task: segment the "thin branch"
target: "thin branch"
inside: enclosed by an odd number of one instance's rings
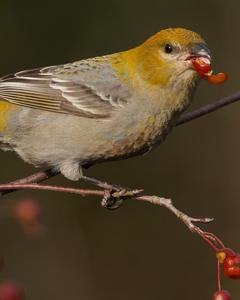
[[[105,191],[97,190],[80,189],[64,187],[60,186],[44,185],[40,185],[36,183],[30,183],[28,184],[0,184],[0,191],[5,191],[24,190],[26,189],[35,190],[52,191],[68,193],[74,194],[78,194],[82,196],[91,195],[103,196]]]
[[[143,201],[163,207],[167,208],[169,210],[186,225],[189,230],[193,232],[197,233],[202,236],[203,232],[199,227],[193,223],[208,223],[214,220],[211,218],[193,218],[187,215],[175,207],[170,199],[165,198],[156,196],[142,195],[140,196],[130,196],[124,199],[134,198],[139,201]],[[29,189],[34,190],[38,190],[51,191],[69,193],[73,194],[77,194],[83,196],[91,195],[104,197],[106,191],[102,190],[95,190],[85,189],[71,188],[59,186],[45,185],[41,185],[35,183],[31,184],[0,184],[0,191],[7,191],[16,189],[21,190]]]
[[[15,184],[32,183],[38,183],[50,178],[58,174],[58,172],[55,172],[50,169],[47,170],[35,173],[34,174],[24,178],[17,180],[14,181],[9,183],[10,184]]]
[[[177,123],[177,125],[181,125],[188,122],[198,118],[215,111],[225,106],[233,103],[240,100],[240,91],[237,92],[231,95],[227,96],[212,103],[206,105],[195,110],[191,112],[185,113],[181,115]]]
[[[177,123],[177,125],[181,125],[185,123],[189,122],[195,119],[203,116],[212,112],[225,106],[233,103],[239,100],[240,100],[240,91],[237,92],[231,95],[227,96],[212,103],[199,108],[191,112],[185,113],[181,115]],[[45,170],[47,171],[43,171],[37,172],[30,176],[11,182],[10,184],[14,184],[18,183],[25,184],[41,182],[57,175],[59,173],[55,173],[50,170]],[[11,189],[6,191],[2,191],[0,195],[2,195],[18,190],[16,189]]]
[[[48,179],[57,175],[59,173],[55,172],[54,172],[50,169],[47,170],[38,172],[37,172],[27,177],[17,180],[10,182],[9,185],[22,184],[34,183],[38,183]],[[3,189],[2,192],[1,191],[0,196],[16,191],[16,189],[7,189],[4,191]]]

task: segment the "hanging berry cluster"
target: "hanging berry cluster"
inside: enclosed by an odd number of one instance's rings
[[[203,238],[212,248],[215,251],[217,259],[218,273],[218,290],[213,296],[213,300],[231,300],[231,296],[229,292],[225,290],[222,290],[221,283],[221,272],[223,269],[223,274],[227,277],[233,279],[240,279],[240,254],[237,253],[230,248],[225,247],[223,243],[217,236],[212,233],[206,232],[201,232],[200,234]]]

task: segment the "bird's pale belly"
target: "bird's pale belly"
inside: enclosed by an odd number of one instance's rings
[[[161,143],[166,137],[169,132],[174,125],[176,117],[170,119],[170,121],[165,117],[161,115],[156,115],[154,116],[150,116],[143,123],[136,126],[129,126],[128,130],[124,130],[122,136],[120,132],[115,133],[109,141],[109,145],[105,147],[102,152],[96,160],[98,162],[102,161],[111,160],[123,159],[145,153],[150,150],[156,145]]]
[[[46,165],[53,166],[57,166],[66,161],[74,164],[78,163],[81,165],[112,160],[122,159],[137,155],[145,152],[152,148],[155,144],[160,143],[165,137],[174,123],[172,115],[158,114],[145,116],[143,119],[137,117],[138,123],[134,119],[130,122],[125,121],[122,126],[117,126],[113,123],[106,125],[107,123],[89,119],[29,109],[22,108],[11,115],[8,121],[5,138],[10,141],[14,150],[26,161],[36,166]]]

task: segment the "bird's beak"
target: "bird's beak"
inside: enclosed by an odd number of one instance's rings
[[[199,43],[192,45],[192,47],[190,49],[190,54],[186,59],[187,61],[191,61],[192,65],[192,68],[203,78],[205,78],[209,76],[213,73],[211,65],[211,55],[210,51],[205,44],[201,43]]]

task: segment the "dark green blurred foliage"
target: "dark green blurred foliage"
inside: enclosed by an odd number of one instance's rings
[[[207,299],[211,299],[213,293],[216,289],[216,265],[213,253],[198,237],[191,233],[174,217],[163,209],[130,200],[120,210],[112,212],[102,209],[98,198],[44,192],[23,191],[1,198],[0,208],[0,255],[5,256],[5,269],[0,274],[1,280],[9,279],[18,281],[26,285],[28,300],[64,300],[68,299],[107,300]],[[0,75],[24,69],[67,62],[83,58],[115,52],[133,47],[161,28],[180,26],[195,30],[204,36],[213,52],[215,70],[228,72],[230,80],[222,86],[212,86],[203,81],[198,89],[192,109],[238,90],[240,82],[240,34],[239,1],[207,0],[198,1],[182,0],[163,1],[159,0],[139,1],[135,0],[109,1],[58,1],[2,0],[0,4]],[[192,215],[215,217],[215,222],[207,228],[221,236],[231,248],[240,249],[239,233],[240,221],[240,161],[239,154],[240,102],[178,128],[168,137],[166,142],[147,156],[95,166],[85,173],[89,175],[131,187],[144,187],[147,193],[171,197],[176,205]],[[31,239],[22,232],[18,224],[4,213],[7,205],[11,205],[19,199],[32,196],[38,198],[43,210],[42,221],[47,228],[44,238]],[[2,183],[33,173],[35,169],[25,164],[12,153],[0,152]],[[224,281],[225,288],[231,290],[233,299],[239,297],[239,282]],[[54,184],[83,186],[82,182],[73,184],[59,177],[48,182]]]

